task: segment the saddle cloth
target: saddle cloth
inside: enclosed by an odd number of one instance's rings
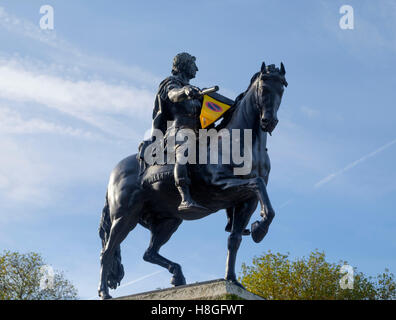
[[[141,185],[143,186],[147,186],[157,182],[164,181],[174,184],[174,165],[172,164],[159,165],[155,164],[156,165],[147,166],[146,170],[142,173],[141,178]]]

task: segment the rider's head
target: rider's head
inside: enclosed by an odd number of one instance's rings
[[[182,75],[187,78],[190,79],[194,78],[198,69],[195,62],[196,58],[195,57],[190,55],[189,53],[184,52],[176,55],[173,60],[172,74],[175,75]]]

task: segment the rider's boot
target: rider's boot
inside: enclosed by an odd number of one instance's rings
[[[190,194],[189,185],[183,182],[184,183],[180,183],[177,187],[182,199],[178,209],[179,212],[190,212],[195,211],[193,212],[200,211],[210,211],[207,208],[200,205],[193,200]]]

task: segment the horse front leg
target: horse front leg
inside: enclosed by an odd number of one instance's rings
[[[233,207],[229,208],[227,208],[226,211],[227,219],[227,223],[225,229],[226,232],[231,232],[233,220],[233,217],[235,208]],[[250,230],[245,228],[242,234],[243,236],[247,236],[251,234]]]
[[[236,256],[242,240],[242,236],[245,229],[249,221],[251,216],[255,210],[257,206],[257,199],[253,199],[249,201],[239,205],[234,208],[233,213],[232,221],[231,232],[228,239],[228,249],[226,265],[226,272],[225,279],[231,281],[235,284],[243,288],[243,287],[237,280],[235,272]]]
[[[267,233],[270,225],[275,215],[275,213],[273,209],[266,189],[266,185],[263,179],[259,178],[257,182],[256,190],[259,201],[260,201],[261,209],[260,215],[262,216],[262,220],[254,222],[251,226],[251,231],[252,239],[257,243],[261,242]]]

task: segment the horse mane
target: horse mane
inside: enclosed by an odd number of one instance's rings
[[[260,72],[256,72],[253,76],[250,81],[250,83],[247,89],[243,92],[238,95],[235,100],[233,105],[232,106],[225,114],[220,124],[215,127],[216,130],[220,130],[226,127],[226,126],[229,122],[231,119],[234,112],[237,108],[237,107],[250,89],[260,74]]]

